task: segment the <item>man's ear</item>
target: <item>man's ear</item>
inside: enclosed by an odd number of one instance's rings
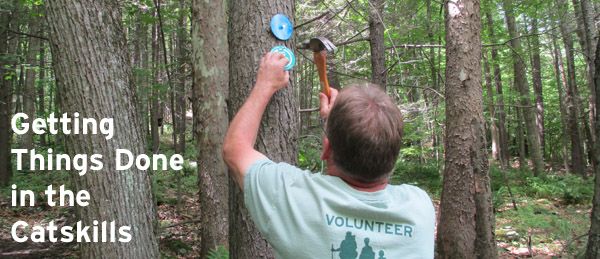
[[[322,159],[320,160],[326,160],[332,157],[332,152],[328,138],[325,137],[323,140],[323,149],[322,154],[320,158]]]

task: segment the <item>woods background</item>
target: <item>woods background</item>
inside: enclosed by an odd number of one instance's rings
[[[598,98],[600,83],[597,25],[600,3],[588,0],[417,1],[397,0],[174,1],[164,0],[84,1],[0,0],[0,222],[0,256],[66,256],[128,258],[184,257],[221,258],[273,258],[272,250],[255,229],[244,207],[242,195],[229,176],[221,158],[221,143],[229,122],[252,89],[260,58],[275,45],[291,47],[297,58],[289,86],[276,94],[262,120],[257,147],[272,159],[291,163],[314,172],[322,171],[318,102],[319,80],[310,50],[297,49],[305,40],[324,35],[339,48],[327,57],[329,83],[339,89],[356,82],[372,82],[382,86],[401,108],[405,121],[404,142],[391,182],[416,184],[431,194],[438,210],[436,254],[441,258],[486,258],[535,255],[600,258],[600,157]],[[129,171],[125,173],[107,169],[82,178],[72,172],[16,170],[11,148],[70,154],[100,153],[113,162],[115,146],[139,153],[183,154],[186,161],[182,171]],[[129,244],[111,243],[53,244],[13,241],[9,234],[13,222],[24,218],[43,226],[53,219],[65,226],[76,221],[113,220],[136,227],[134,241]],[[9,124],[14,113],[28,113],[29,119],[74,112],[93,118],[115,117],[117,139],[113,141],[70,135],[14,135]],[[91,191],[94,207],[52,208],[42,203],[33,208],[10,207],[11,184],[40,193],[50,184]],[[270,18],[279,12],[289,16],[294,26],[293,38],[285,42],[275,39],[269,31]]]

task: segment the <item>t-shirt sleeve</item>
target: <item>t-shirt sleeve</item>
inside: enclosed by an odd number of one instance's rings
[[[282,200],[286,198],[285,190],[286,186],[293,184],[297,177],[304,173],[302,170],[286,163],[276,163],[268,159],[262,159],[253,163],[245,174],[244,189],[244,196],[245,204],[256,226],[267,240],[269,235],[273,217],[284,217],[287,215],[281,215],[281,211],[277,212],[277,207]]]

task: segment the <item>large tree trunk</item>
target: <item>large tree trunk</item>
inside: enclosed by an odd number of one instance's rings
[[[7,58],[1,58],[0,61],[0,140],[0,188],[8,185],[13,175],[11,157],[11,151],[12,133],[10,124],[12,112],[12,106],[13,88],[12,79],[7,77],[13,70],[6,67],[12,67],[12,65]],[[12,16],[10,12],[0,12],[0,56],[7,57],[9,53],[8,50],[8,33],[9,23],[11,23]]]
[[[543,92],[542,88],[541,67],[540,52],[540,48],[539,35],[534,35],[536,36],[531,37],[532,55],[532,65],[533,71],[532,75],[533,87],[535,98],[535,108],[536,123],[538,127],[539,139],[539,143],[543,156],[545,153],[545,145],[544,122],[544,117]],[[532,34],[538,33],[538,20],[536,16],[534,16],[532,22]]]
[[[595,178],[594,193],[592,204],[591,222],[585,258],[590,259],[600,258],[600,152],[595,152],[595,156],[594,158],[596,161],[594,169]],[[595,67],[594,90],[597,95],[600,91],[600,39],[596,46],[594,63]],[[595,123],[594,127],[596,136],[600,136],[600,114],[596,113]],[[594,147],[597,151],[600,150],[600,141],[596,141]],[[596,107],[600,106],[600,100],[596,98]]]
[[[513,60],[515,84],[521,96],[520,101],[520,105],[527,107],[523,109],[523,114],[525,122],[530,158],[533,165],[534,176],[540,176],[544,171],[545,166],[539,139],[539,133],[536,121],[536,114],[531,101],[530,97],[531,92],[526,77],[526,67],[524,62],[519,54],[522,53],[521,40],[518,38],[519,34],[514,15],[514,8],[512,0],[503,0],[503,5],[506,15],[506,22],[511,39],[510,43],[513,50]]]
[[[194,99],[194,121],[197,138],[198,156],[198,181],[200,192],[200,201],[202,213],[201,248],[201,257],[205,259],[211,249],[217,249],[218,245],[228,246],[228,234],[229,226],[227,221],[228,215],[228,173],[227,168],[221,156],[223,139],[227,130],[228,122],[227,104],[229,81],[229,52],[227,40],[227,27],[226,4],[224,0],[207,1],[201,0],[194,0],[191,7],[192,11],[192,60],[194,75],[193,91]]]
[[[570,130],[571,148],[572,173],[584,175],[585,173],[584,165],[585,167],[584,153],[581,144],[580,130],[578,118],[579,118],[579,112],[577,108],[578,104],[578,99],[575,92],[576,84],[576,79],[573,48],[573,43],[570,34],[568,34],[563,15],[560,16],[559,23],[560,31],[566,53],[567,65],[567,72],[565,94],[565,101],[568,111],[568,122]],[[563,59],[559,59],[559,66],[561,69],[561,73],[564,73],[564,66],[561,61]],[[563,4],[558,3],[558,7]]]
[[[129,150],[136,155],[145,153],[146,141],[141,129],[139,110],[135,98],[133,75],[130,65],[122,23],[122,17],[118,1],[86,0],[77,1],[57,0],[45,4],[51,32],[50,38],[58,90],[61,94],[63,111],[71,115],[77,111],[81,118],[114,118],[114,138],[107,140],[103,134],[93,135],[65,135],[67,151],[72,158],[76,154],[102,154],[103,169],[80,176],[73,170],[72,177],[75,191],[88,190],[90,197],[89,206],[75,208],[84,226],[93,226],[94,220],[111,222],[115,220],[117,226],[130,226],[132,238],[130,242],[83,242],[79,244],[82,258],[159,258],[157,220],[155,207],[152,197],[150,172],[133,168],[125,171],[116,171],[116,157],[115,152],[117,148]]]
[[[488,160],[484,127],[485,120],[482,113],[483,92],[481,78],[481,18],[479,1],[460,1],[448,1],[445,9],[446,41],[446,119],[447,123],[446,158],[440,213],[440,220],[437,233],[438,249],[441,258],[496,258],[497,254],[494,237],[494,227]]]
[[[372,77],[372,82],[378,85],[384,89],[386,89],[387,74],[386,70],[385,49],[384,33],[383,14],[383,0],[369,0],[370,9],[369,14],[370,47],[371,53]]]
[[[35,68],[37,64],[37,56],[39,52],[39,39],[34,37],[29,37],[29,42],[27,58],[27,63],[30,64],[26,67],[25,80],[25,86],[23,92],[23,112],[28,115],[27,119],[22,120],[30,125],[36,116],[35,112],[36,92],[35,86],[36,76]],[[29,130],[22,136],[21,143],[21,148],[29,150],[33,149],[33,131]],[[29,24],[29,33],[36,35],[39,33],[39,21],[36,19],[30,19]],[[29,157],[27,153],[23,159],[29,165]]]
[[[496,103],[497,107],[496,116],[497,114],[496,126],[499,132],[499,152],[504,167],[509,166],[510,162],[509,145],[509,138],[506,127],[506,116],[503,95],[502,74],[500,68],[500,60],[497,47],[493,46],[491,52],[492,63],[494,78],[494,85],[496,89]],[[486,14],[487,25],[490,37],[493,41],[496,41],[494,31],[493,20],[489,10]]]
[[[267,0],[263,1],[245,0],[229,1],[229,18],[228,37],[230,53],[229,65],[230,71],[230,97],[228,103],[229,117],[233,118],[249,94],[254,83],[260,59],[273,47],[277,45],[284,45],[294,50],[295,43],[293,39],[284,42],[276,40],[268,30],[271,18],[270,14],[282,13],[294,21],[294,3],[290,0]],[[257,140],[257,149],[274,161],[284,161],[296,165],[298,160],[297,135],[297,105],[295,99],[295,84],[294,73],[290,74],[290,84],[285,88],[277,92],[269,103],[263,116]],[[273,258],[274,254],[272,249],[260,235],[251,220],[244,206],[243,195],[235,182],[230,177],[230,258]]]

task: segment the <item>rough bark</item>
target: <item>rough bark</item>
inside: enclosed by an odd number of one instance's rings
[[[494,78],[494,85],[496,89],[496,103],[497,107],[496,116],[497,114],[496,126],[499,132],[499,149],[500,157],[505,166],[509,166],[510,159],[509,148],[509,139],[506,127],[506,116],[503,95],[502,74],[500,68],[500,60],[497,47],[493,46],[491,50],[491,56]],[[496,40],[494,30],[493,18],[488,11],[486,15],[490,38],[494,41]]]
[[[79,244],[82,258],[159,258],[158,240],[156,211],[152,197],[150,172],[134,168],[117,172],[115,150],[119,148],[127,149],[136,155],[145,153],[146,141],[141,132],[140,118],[133,86],[134,82],[122,22],[122,17],[118,1],[98,0],[86,0],[79,1],[57,0],[45,4],[47,17],[51,30],[50,40],[58,90],[62,99],[62,110],[72,116],[74,112],[78,112],[81,118],[114,118],[114,138],[107,140],[103,134],[91,135],[66,135],[66,148],[71,158],[76,154],[102,154],[103,169],[80,176],[74,170],[72,174],[73,190],[87,190],[90,195],[89,207],[76,206],[76,210],[83,225],[92,227],[94,220],[111,222],[115,221],[117,226],[130,226],[132,237],[131,242],[83,242]]]
[[[513,1],[511,0],[503,0],[503,5],[506,16],[506,22],[511,40],[510,44],[513,50],[513,57],[514,81],[520,95],[520,105],[527,107],[532,107],[532,103],[530,97],[531,92],[526,77],[526,67],[523,58],[520,54],[523,53],[520,39],[518,38],[519,34],[516,22],[515,21]],[[527,134],[527,139],[529,150],[530,158],[532,162],[534,175],[537,176],[541,175],[544,171],[545,166],[539,139],[539,135],[535,117],[536,117],[535,109],[529,108],[524,108],[523,113]]]
[[[269,0],[262,1],[246,0],[229,1],[229,18],[228,37],[230,53],[229,65],[230,71],[230,96],[228,102],[229,117],[232,118],[246,99],[254,83],[260,59],[274,46],[283,44],[294,51],[296,45],[294,38],[285,42],[276,40],[268,30],[271,16],[266,14],[283,13],[294,22],[294,3],[290,0],[281,1]],[[292,164],[297,164],[298,159],[297,138],[297,105],[294,96],[296,92],[294,74],[292,69],[289,85],[276,93],[270,102],[264,114],[256,143],[256,148],[274,161],[285,161]],[[230,177],[230,258],[274,258],[273,251],[254,226],[244,206],[243,195],[235,182]]]
[[[193,0],[191,5],[192,15],[192,60],[194,79],[193,87],[194,101],[194,120],[197,137],[198,157],[198,181],[200,193],[200,201],[202,213],[201,246],[201,257],[205,258],[211,249],[217,249],[218,245],[228,246],[228,172],[225,164],[221,157],[222,144],[228,125],[228,117],[226,100],[228,96],[229,76],[228,64],[229,60],[229,53],[227,39],[226,2],[222,0],[205,1],[201,0]]]
[[[9,60],[5,58],[0,58],[0,123],[0,149],[0,187],[7,186],[13,176],[11,157],[11,151],[12,133],[9,121],[11,120],[12,110],[13,85],[12,82],[13,80],[7,77],[13,70],[6,67],[12,65]],[[0,55],[6,57],[8,53],[8,32],[7,30],[10,26],[12,16],[10,12],[0,12]]]
[[[479,1],[462,1],[448,1],[445,10],[446,44],[446,118],[447,129],[445,170],[440,211],[440,220],[437,233],[438,249],[440,258],[496,258],[497,254],[494,237],[494,228],[489,171],[484,126],[485,120],[482,113],[483,92],[481,78],[481,18]]]
[[[372,82],[378,85],[384,89],[386,89],[387,78],[385,54],[385,49],[383,15],[383,0],[369,0],[370,9],[369,14],[370,47],[371,53],[372,77]]]
[[[578,99],[576,95],[576,77],[574,57],[573,43],[564,22],[564,16],[561,16],[559,20],[559,27],[566,53],[567,65],[566,81],[565,96],[565,102],[567,106],[568,114],[568,122],[570,130],[571,149],[572,173],[583,175],[585,172],[584,168],[585,164],[583,149],[581,145],[582,141],[580,135],[580,128],[578,120],[579,116],[579,112],[577,108],[578,104]],[[560,58],[559,60],[559,68],[561,68],[561,73],[565,74],[564,63],[563,65]]]
[[[539,136],[539,143],[543,156],[545,153],[545,145],[544,122],[544,103],[542,85],[541,69],[540,50],[540,44],[539,37],[540,36],[536,35],[531,38],[532,62],[532,66],[533,70],[532,75],[533,88],[534,92],[536,124],[537,124]],[[532,34],[538,33],[538,20],[536,16],[534,16],[532,22]]]
[[[595,152],[596,156],[594,158],[596,161],[594,169],[595,178],[594,183],[594,194],[592,202],[592,210],[590,218],[591,222],[588,239],[585,258],[588,259],[600,258],[600,165],[600,152]],[[600,92],[600,39],[596,46],[594,63],[595,63],[594,90],[596,93]],[[600,137],[600,115],[596,113],[595,123],[594,127],[596,135]],[[595,149],[600,151],[600,141],[595,141]],[[596,106],[599,106],[600,101],[596,98]]]

